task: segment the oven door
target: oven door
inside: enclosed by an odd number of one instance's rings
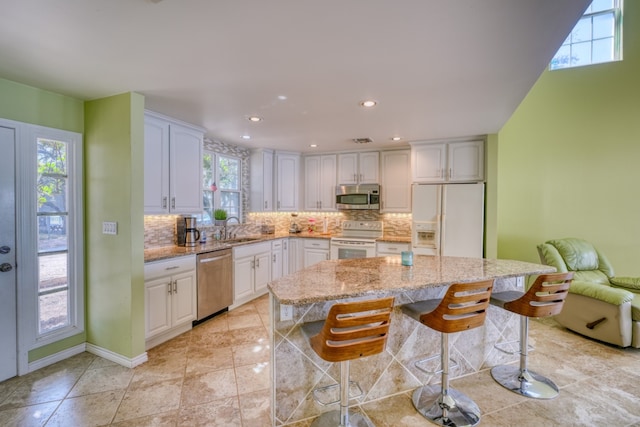
[[[375,242],[368,241],[348,240],[331,240],[331,259],[345,259],[362,258],[375,257]]]

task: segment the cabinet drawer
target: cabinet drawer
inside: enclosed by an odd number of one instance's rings
[[[196,259],[195,255],[187,255],[189,256],[184,256],[172,258],[171,259],[145,263],[144,268],[144,275],[145,281],[156,278],[165,276],[169,276],[191,270],[195,270],[196,266]]]
[[[317,239],[313,238],[315,239],[303,239],[305,240],[304,244],[304,248],[315,249],[324,249],[329,250],[330,246],[330,240],[326,239]]]
[[[401,243],[381,242],[377,242],[376,248],[377,254],[401,254],[402,251],[408,251],[410,245],[407,243]]]
[[[248,257],[249,256],[254,256],[258,254],[271,251],[271,241],[266,241],[268,242],[252,243],[236,247],[233,247],[233,259]]]

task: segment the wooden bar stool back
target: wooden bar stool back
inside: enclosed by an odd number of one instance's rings
[[[334,426],[372,426],[371,421],[363,414],[349,414],[349,361],[381,353],[385,349],[390,323],[390,317],[393,307],[394,297],[388,297],[371,300],[346,302],[333,304],[325,320],[307,323],[302,326],[302,330],[309,339],[312,349],[324,360],[331,362],[340,362],[340,398],[340,410],[333,411],[324,413],[310,424],[314,427]]]
[[[573,272],[540,275],[527,292],[515,291],[506,291],[492,294],[491,304],[520,315],[520,328],[519,351],[512,352],[505,349],[510,343],[501,343],[494,346],[499,350],[511,354],[520,353],[520,366],[503,365],[495,366],[491,371],[492,377],[504,387],[514,392],[530,398],[545,399],[555,398],[559,393],[558,388],[550,379],[528,369],[528,330],[530,317],[545,317],[560,314],[573,277]]]
[[[476,426],[480,421],[480,411],[477,405],[469,397],[455,389],[449,388],[449,347],[448,334],[468,330],[482,326],[484,323],[493,285],[493,279],[467,283],[458,283],[450,285],[442,300],[427,300],[403,305],[402,309],[404,313],[433,329],[441,332],[441,385],[426,385],[415,390],[412,396],[413,404],[420,414],[429,420],[441,426]],[[434,373],[424,370],[418,364],[431,358],[416,362],[416,367],[428,373]]]

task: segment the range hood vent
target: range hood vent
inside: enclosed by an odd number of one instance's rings
[[[367,137],[363,138],[354,138],[353,141],[358,144],[367,144],[372,142],[374,141],[370,138]]]

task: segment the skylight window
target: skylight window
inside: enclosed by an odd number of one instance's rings
[[[581,66],[606,62],[622,60],[622,0],[594,0],[585,12],[553,58],[550,65],[551,70]]]

